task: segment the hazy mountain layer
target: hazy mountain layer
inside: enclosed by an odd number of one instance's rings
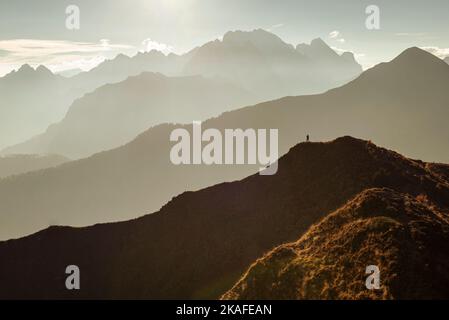
[[[313,40],[310,45],[302,44],[296,49],[291,45],[284,42],[277,36],[262,29],[258,29],[251,32],[237,31],[225,33],[222,41],[216,40],[194,50],[189,53],[191,57],[184,67],[184,72],[188,74],[200,74],[208,76],[220,76],[240,85],[250,91],[258,94],[260,98],[267,100],[292,95],[319,93],[345,83],[359,75],[362,71],[361,67],[355,60],[351,52],[340,56],[320,39]]]
[[[216,79],[207,79],[199,76],[181,77],[167,77],[161,74],[143,73],[116,84],[106,85],[76,101],[62,121],[49,127],[45,133],[35,137],[28,141],[5,149],[2,153],[53,153],[62,154],[72,158],[82,158],[103,150],[110,149],[130,141],[140,133],[157,124],[166,122],[185,123],[207,119],[224,111],[235,109],[240,106],[255,102],[256,98],[244,90],[227,82]]]
[[[0,150],[8,145],[15,144],[43,131],[51,123],[59,120],[63,117],[72,98],[68,93],[63,83],[65,79],[60,76],[53,75],[49,70],[41,66],[35,70],[28,65],[24,65],[17,72],[13,72],[0,79]]]
[[[0,179],[12,175],[16,175],[27,172],[34,171],[47,168],[56,166],[65,162],[69,161],[69,159],[58,155],[48,155],[44,156],[36,155],[9,155],[11,156],[0,157]]]
[[[369,142],[348,137],[344,137],[329,143],[303,143],[296,146],[280,159],[278,174],[271,176],[254,175],[240,181],[221,184],[196,192],[186,192],[169,202],[159,212],[126,222],[98,225],[86,228],[53,227],[25,238],[0,243],[0,268],[0,298],[217,298],[231,288],[252,262],[274,247],[298,239],[310,226],[329,214],[366,189],[377,187],[387,187],[409,195],[403,199],[422,198],[447,213],[449,205],[449,183],[438,173],[431,171],[426,163],[405,158],[398,154],[378,147]],[[66,265],[75,264],[81,268],[81,291],[68,291],[64,286]],[[423,231],[426,226],[435,228],[435,240],[443,234],[437,228],[448,215],[423,217],[417,221],[429,221],[414,229]],[[400,221],[405,221],[407,212],[402,212],[402,207],[395,205]],[[412,242],[401,239],[397,246],[401,249]],[[422,277],[420,270],[410,269],[411,276]],[[444,247],[435,247],[431,253],[445,253]],[[387,229],[398,224],[385,218]],[[393,208],[383,214],[392,216]],[[416,202],[411,202],[406,208],[413,208]],[[418,210],[423,213],[428,214],[429,209]],[[352,276],[345,285],[353,282]],[[372,207],[382,209],[382,205]]]
[[[169,73],[170,68],[179,68],[176,63],[172,61],[171,55],[167,57],[160,53],[155,51],[149,53],[139,54],[132,58],[121,55],[113,60],[107,61],[90,71],[81,73],[69,78],[54,74],[44,66],[40,66],[34,69],[25,63],[18,71],[14,71],[0,79],[0,150],[7,146],[17,144],[45,131],[49,125],[61,120],[74,100],[106,84],[122,81],[131,76],[137,75],[145,71],[163,71]],[[96,103],[101,104],[101,100]]]
[[[161,73],[167,76],[182,76],[182,65],[187,58],[173,54],[165,55],[158,51],[153,50],[149,52],[138,52],[135,56],[131,57],[121,54],[113,59],[105,61],[88,72],[83,72],[76,75],[67,80],[70,84],[74,91],[81,93],[89,92],[106,84],[121,82],[125,80],[129,77],[136,76],[144,72],[148,72]]]

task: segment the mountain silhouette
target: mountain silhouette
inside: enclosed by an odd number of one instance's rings
[[[161,74],[143,73],[118,83],[104,86],[76,101],[71,107],[62,121],[49,127],[46,132],[23,143],[4,149],[3,154],[11,153],[16,154],[27,153],[46,154],[51,153],[62,154],[73,159],[85,157],[100,151],[110,149],[128,142],[150,127],[164,122],[185,123],[206,119],[221,113],[255,101],[254,97],[249,93],[230,83],[216,79],[207,79],[201,76],[179,77],[167,77]]]
[[[449,280],[447,276],[449,269],[449,212],[447,207],[441,208],[427,200],[424,195],[416,197],[389,189],[380,188],[363,191],[343,206],[309,229],[298,241],[278,246],[253,264],[238,283],[221,298],[250,300],[267,299],[392,299],[447,299],[449,295]],[[381,284],[379,290],[368,290],[366,286],[366,266],[375,266],[379,268]]]
[[[319,39],[312,41],[309,51],[296,50],[293,46],[284,42],[277,36],[262,29],[257,29],[250,32],[240,31],[229,32],[225,34],[222,41],[216,40],[190,52],[191,57],[184,67],[184,72],[188,74],[200,74],[208,76],[218,76],[226,78],[252,92],[256,92],[265,100],[277,98],[288,95],[318,93],[345,83],[362,73],[362,67],[353,59],[352,61],[345,56],[341,56],[336,53],[323,41]]]
[[[319,95],[288,97],[228,112],[203,122],[202,129],[217,128],[222,132],[226,129],[241,128],[275,128],[279,129],[279,155],[285,154],[292,146],[305,139],[306,133],[312,133],[311,141],[324,141],[347,134],[371,140],[397,150],[409,157],[445,163],[449,162],[449,152],[446,147],[449,134],[445,121],[448,115],[446,105],[449,100],[449,66],[434,56],[418,49],[409,49],[389,63],[382,64],[364,72],[361,76],[344,86]],[[176,128],[184,127],[191,132],[192,125],[165,124],[152,127],[124,146],[50,169],[22,175],[0,182],[0,239],[8,239],[29,234],[53,224],[84,226],[100,222],[109,222],[131,219],[147,212],[155,212],[173,197],[185,191],[192,191],[223,182],[228,182],[243,178],[258,171],[259,166],[243,165],[233,166],[215,165],[175,166],[170,161],[169,156],[172,145],[169,140],[170,133]]]
[[[339,55],[324,42],[320,37],[316,39],[312,40],[310,44],[300,44],[296,46],[296,50],[305,56],[309,59],[317,63],[321,64],[327,68],[342,68],[341,73],[343,70],[343,68],[354,68],[354,75],[358,74],[356,69],[357,63],[353,53],[349,52],[344,52],[343,54]]]
[[[449,56],[445,58],[444,61],[449,64]]]
[[[407,158],[369,142],[349,137],[343,137],[327,143],[302,143],[295,146],[279,160],[279,172],[272,176],[252,175],[240,181],[220,184],[195,192],[185,192],[171,201],[158,212],[125,222],[97,225],[85,228],[53,227],[24,238],[0,243],[0,255],[2,259],[0,266],[0,298],[34,298],[38,299],[59,298],[168,298],[172,299],[201,298],[216,298],[228,291],[250,265],[260,256],[277,246],[294,241],[304,235],[310,226],[325,218],[324,222],[306,233],[322,235],[315,241],[322,241],[328,232],[336,241],[353,219],[363,225],[363,217],[384,214],[371,228],[374,235],[399,226],[394,219],[406,224],[408,215],[419,223],[414,228],[418,233],[414,239],[404,239],[393,234],[385,239],[399,239],[395,247],[401,252],[415,254],[413,266],[418,266],[431,254],[439,254],[430,268],[440,268],[434,281],[439,280],[441,285],[421,294],[447,295],[447,264],[437,264],[447,260],[447,245],[441,242],[447,235],[447,210],[449,206],[449,183],[440,173],[432,171],[428,164]],[[361,193],[362,197],[369,197],[371,190],[363,196],[364,191],[373,188],[389,188],[396,191],[387,197],[384,205],[375,201],[355,200],[346,205],[346,209],[360,202],[364,207],[358,211],[351,210],[327,216]],[[66,265],[76,264],[81,270],[82,290],[68,291],[64,286]],[[342,254],[361,253],[357,246],[366,238],[356,237],[356,231],[348,233],[354,244],[339,248]],[[434,243],[439,245],[427,254],[408,246],[416,240],[427,248]],[[407,269],[411,277],[423,277],[418,269]],[[413,199],[426,199],[433,207],[417,204]],[[395,267],[383,265],[385,274],[391,275]],[[351,273],[348,278],[341,279],[349,284],[355,281]],[[403,286],[404,297],[408,295],[407,286]],[[428,285],[427,276],[419,284]],[[399,236],[408,234],[399,230]],[[354,269],[347,268],[344,275]],[[378,246],[389,248],[387,243]]]

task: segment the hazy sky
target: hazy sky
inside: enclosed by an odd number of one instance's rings
[[[302,42],[310,42],[313,38],[320,37],[337,50],[353,51],[358,61],[366,68],[383,61],[388,61],[408,47],[415,46],[424,47],[442,57],[449,55],[449,0],[414,1],[410,0],[204,0],[0,0],[0,76],[24,63],[45,64],[55,71],[76,68],[89,69],[103,60],[114,56],[119,52],[133,54],[140,50],[156,49],[181,53],[206,42],[220,37],[228,30],[263,28],[277,34],[285,41],[295,45]],[[367,6],[373,4],[380,8],[380,30],[368,30],[365,25]],[[80,8],[80,30],[70,30],[66,29],[66,7],[73,4]]]

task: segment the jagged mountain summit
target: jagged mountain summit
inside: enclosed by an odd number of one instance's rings
[[[265,100],[291,95],[318,93],[345,83],[359,75],[362,71],[361,66],[353,59],[348,59],[346,54],[341,56],[334,51],[321,39],[313,40],[310,46],[302,45],[297,48],[306,47],[311,50],[297,50],[291,45],[286,43],[273,34],[261,29],[257,29],[251,32],[237,31],[226,33],[221,41],[217,40],[210,42],[199,48],[193,50],[189,53],[190,57],[183,70],[188,74],[199,74],[223,77],[232,81],[251,91],[260,92]]]
[[[296,50],[305,56],[309,59],[327,64],[339,62],[343,62],[352,63],[356,62],[353,53],[349,52],[345,52],[340,55],[338,54],[332,49],[320,38],[315,38],[317,39],[312,40],[310,44],[301,43],[296,46]]]
[[[419,161],[408,159],[396,153],[376,146],[370,142],[346,137],[327,143],[300,143],[280,159],[278,174],[271,176],[252,175],[240,181],[221,184],[195,192],[187,192],[173,199],[158,212],[125,222],[97,225],[85,228],[53,227],[24,238],[0,243],[0,266],[0,298],[35,298],[39,299],[58,298],[141,298],[156,299],[216,298],[228,291],[255,260],[274,247],[294,241],[304,235],[310,227],[324,218],[324,223],[310,232],[315,235],[323,227],[322,236],[331,233],[337,242],[341,231],[351,227],[350,221],[360,215],[373,217],[373,225],[367,225],[368,237],[379,232],[399,232],[391,239],[397,242],[394,247],[403,252],[416,254],[416,267],[427,258],[441,255],[430,268],[440,268],[438,279],[442,284],[428,292],[441,297],[448,291],[438,291],[446,284],[447,264],[441,264],[448,252],[444,241],[448,224],[447,213],[449,206],[449,183],[441,173],[448,169],[443,165],[432,165]],[[326,217],[358,195],[371,188],[388,188],[395,191],[384,201],[354,201],[349,203],[364,203],[361,211],[348,210]],[[78,264],[83,275],[82,291],[64,289],[65,269],[68,264]],[[418,223],[413,229],[427,234],[407,241],[407,231],[402,231],[399,222],[407,223],[409,213]],[[444,244],[434,248],[430,255],[408,246],[416,241],[428,248],[433,243]],[[355,253],[360,254],[357,246],[345,245],[339,255]],[[421,277],[420,268],[409,270],[411,277]],[[342,286],[342,293],[354,280],[352,275]],[[430,205],[419,204],[413,199],[424,199]],[[363,239],[348,231],[349,239]],[[397,270],[387,264],[386,274]],[[383,213],[384,217],[376,221],[375,216]],[[319,242],[326,238],[312,238]],[[423,277],[422,284],[430,284]],[[440,168],[436,173],[432,168]]]

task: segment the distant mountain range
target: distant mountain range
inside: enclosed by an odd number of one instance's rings
[[[260,100],[265,100],[277,98],[287,95],[297,95],[321,92],[342,84],[354,78],[362,72],[362,68],[355,60],[352,53],[348,52],[339,55],[320,39],[313,40],[310,45],[300,44],[297,49],[292,45],[286,43],[276,35],[262,29],[257,29],[252,31],[231,31],[226,33],[221,40],[212,41],[191,50],[183,55],[171,54],[165,55],[161,52],[155,51],[140,53],[133,57],[120,54],[115,59],[106,61],[90,71],[77,75],[72,79],[78,86],[97,87],[103,84],[119,82],[143,72],[155,72],[170,76],[180,76],[199,75],[207,77],[219,77],[238,85],[258,96]]]
[[[448,117],[447,104],[449,100],[449,66],[431,54],[416,48],[410,48],[390,62],[378,65],[348,84],[320,95],[289,97],[229,112],[203,122],[203,128],[216,128],[222,131],[227,128],[279,128],[279,151],[281,156],[310,132],[312,140],[327,140],[333,137],[348,134],[379,142],[396,149],[411,157],[449,163],[449,151],[447,147],[449,132],[445,122]],[[170,147],[169,136],[172,130],[181,125],[165,124],[151,128],[124,146],[55,168],[18,176],[7,181],[0,181],[0,238],[7,239],[31,233],[53,224],[80,226],[101,222],[131,219],[143,213],[155,211],[177,194],[189,190],[197,190],[220,182],[237,180],[258,171],[258,166],[174,166],[169,159]],[[186,129],[191,130],[191,125],[183,125]],[[22,202],[16,199],[29,199]],[[45,189],[38,187],[45,185]]]
[[[183,115],[192,106],[180,100],[172,100],[171,117],[160,117],[159,111],[167,106],[163,103],[155,105],[161,95],[166,94],[165,101],[177,96],[176,91],[155,93],[151,88],[155,83],[147,82],[138,83],[139,78],[145,81],[147,77],[134,78],[143,72],[161,73],[169,77],[203,76],[209,80],[194,80],[196,86],[191,85],[197,95],[207,95],[209,90],[218,90],[218,86],[212,89],[210,83],[229,83],[215,101],[197,99],[199,108],[205,111],[195,120],[201,120],[206,116],[217,115],[233,106],[251,104],[288,95],[307,94],[321,92],[342,84],[358,76],[363,71],[350,52],[339,56],[320,39],[312,41],[311,45],[301,45],[296,49],[271,33],[260,29],[249,32],[227,32],[221,40],[210,42],[183,55],[165,55],[157,51],[139,53],[133,57],[119,55],[115,59],[106,61],[88,72],[83,72],[68,78],[53,74],[43,66],[35,70],[27,66],[0,79],[0,96],[6,96],[4,107],[0,111],[0,150],[8,146],[15,146],[2,153],[48,153],[57,148],[56,153],[71,157],[81,157],[119,145],[132,139],[136,134],[153,125],[164,121],[177,122],[185,118],[175,116],[174,110]],[[70,105],[78,98],[69,111],[68,118],[85,106],[95,104],[92,113],[102,111],[102,117],[122,117],[127,120],[124,129],[119,125],[118,130],[127,131],[114,142],[119,133],[109,137],[109,141],[99,141],[95,146],[95,139],[89,141],[91,131],[75,137],[78,141],[69,142],[64,134],[73,131],[73,127],[94,130],[83,125],[91,121],[88,110],[73,123],[73,118],[65,119],[59,124],[55,124],[62,119]],[[133,89],[131,85],[142,89],[143,84],[150,86],[145,96],[147,109],[143,110],[143,100],[137,102],[138,106],[118,109],[109,103],[114,100],[123,101]],[[100,88],[104,85],[116,83],[126,81],[121,87],[127,87],[126,93],[119,89],[117,93],[110,87]],[[107,122],[101,121],[94,126],[99,133],[108,131]],[[237,90],[247,92],[247,98],[243,100]],[[69,147],[73,143],[74,150],[64,153]],[[136,120],[129,117],[130,112],[134,114]],[[240,88],[228,91],[231,86]],[[146,128],[141,126],[147,119]],[[127,77],[134,77],[126,83]],[[25,123],[18,127],[15,123]],[[104,100],[95,100],[97,96]],[[173,83],[180,82],[174,78]],[[48,127],[47,134],[42,135]]]
[[[4,149],[2,153],[7,154],[35,153],[40,154],[57,153],[76,159],[88,156],[100,151],[110,149],[129,142],[142,132],[155,125],[162,123],[186,123],[198,120],[204,120],[219,114],[224,111],[235,109],[240,106],[249,104],[257,100],[252,94],[231,83],[218,79],[212,79],[199,76],[169,77],[159,74],[145,72],[121,82],[104,86],[75,101],[62,121],[50,126],[46,132],[18,145]]]
[[[221,184],[195,192],[186,192],[171,201],[156,213],[126,222],[98,225],[85,228],[53,227],[25,238],[0,243],[0,298],[31,298],[36,299],[63,298],[136,298],[159,299],[218,298],[232,288],[223,298],[349,298],[353,297],[394,298],[447,298],[449,285],[447,275],[449,271],[449,195],[448,166],[412,160],[363,140],[344,137],[328,143],[300,143],[279,160],[279,172],[272,176],[253,175],[240,181]],[[368,293],[363,288],[365,276],[363,265],[378,264],[381,268],[383,290],[376,293]],[[68,291],[64,286],[66,265],[76,264],[81,270],[82,290]],[[233,286],[249,266],[274,247],[283,245],[255,263],[237,285]],[[296,244],[282,245],[300,239]]]
[[[348,52],[340,56],[320,39],[313,40],[310,45],[300,44],[296,48],[284,42],[277,36],[261,29],[250,32],[238,31],[225,33],[222,41],[216,40],[189,52],[190,58],[184,67],[184,72],[188,74],[199,74],[209,76],[220,76],[240,85],[250,91],[258,93],[263,100],[267,100],[292,95],[318,93],[345,83],[354,78],[362,72],[362,68],[355,60],[352,54]]]

